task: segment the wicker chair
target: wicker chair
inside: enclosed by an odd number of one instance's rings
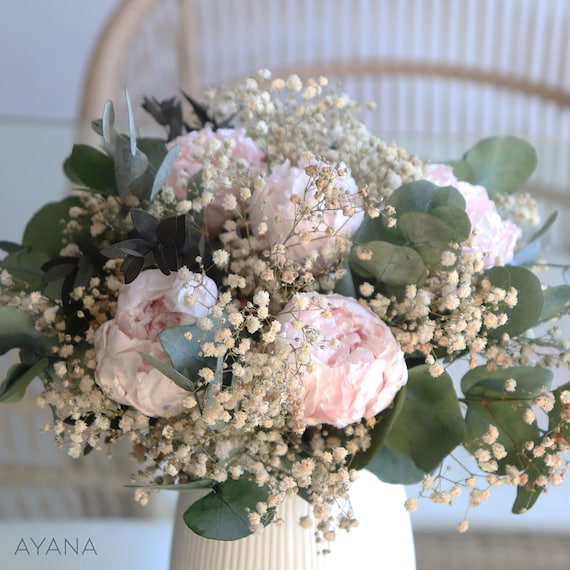
[[[565,133],[570,123],[567,109],[570,105],[570,5],[564,0],[441,0],[249,0],[125,0],[113,16],[94,53],[85,88],[82,116],[88,120],[99,115],[106,98],[122,104],[125,85],[136,103],[145,95],[172,96],[181,87],[197,97],[205,87],[223,83],[232,83],[261,68],[270,68],[277,75],[296,73],[303,77],[322,75],[341,82],[348,93],[361,100],[378,102],[378,110],[367,117],[378,133],[413,133],[473,135],[504,133],[558,137]]]
[[[570,169],[563,144],[570,132],[570,4],[563,0],[336,0],[125,0],[111,19],[94,52],[85,85],[81,116],[84,124],[100,115],[106,99],[115,101],[119,123],[126,118],[124,88],[128,87],[139,127],[144,132],[152,132],[152,121],[139,106],[144,95],[165,98],[179,93],[179,87],[196,97],[208,86],[238,81],[261,68],[270,68],[276,77],[294,73],[304,78],[325,75],[357,100],[377,103],[377,110],[363,112],[368,126],[384,138],[394,138],[410,150],[430,160],[454,158],[483,136],[510,134],[529,138],[539,152],[539,168],[532,181],[533,190],[565,214],[570,213],[567,192]],[[562,227],[550,238],[554,244],[569,244],[570,230]]]

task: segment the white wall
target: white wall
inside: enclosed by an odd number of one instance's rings
[[[74,135],[74,120],[79,110],[85,73],[98,36],[120,0],[19,0],[15,2],[0,0],[2,15],[0,19],[0,170],[0,240],[20,241],[23,229],[32,212],[40,208],[43,204],[60,198],[66,189],[66,181],[62,171],[62,164],[72,147]]]
[[[23,0],[13,1],[3,0],[0,21],[0,75],[1,79],[0,116],[71,118],[76,117],[84,74],[92,49],[105,21],[120,2],[116,0]]]

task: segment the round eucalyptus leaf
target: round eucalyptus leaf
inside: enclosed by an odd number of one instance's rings
[[[483,139],[467,152],[464,159],[470,166],[475,174],[474,183],[485,187],[491,197],[498,193],[512,193],[518,190],[530,177],[537,165],[537,156],[534,147],[523,139],[511,136],[501,136]]]
[[[367,465],[366,468],[377,476],[381,480],[387,483],[409,485],[419,482],[423,479],[425,472],[418,468],[410,457],[395,452],[387,445],[383,445],[380,449]]]
[[[390,197],[387,201],[387,204],[395,208],[397,216],[407,212],[422,212],[429,213],[435,208],[443,206],[452,206],[464,210],[466,205],[465,199],[457,189],[451,186],[441,187],[427,180],[419,180],[404,185],[397,189]]]
[[[444,221],[432,214],[420,212],[409,212],[401,215],[398,220],[398,228],[409,246],[414,248],[420,255],[425,265],[432,267],[439,265],[441,258],[441,254],[445,251],[451,249],[451,244],[456,241],[454,229]]]
[[[351,270],[362,277],[380,282],[390,286],[398,286],[423,283],[427,275],[426,269],[421,257],[415,250],[408,247],[396,245],[387,242],[373,241],[354,248],[349,256],[349,262]]]
[[[494,286],[508,291],[512,287],[517,290],[517,304],[513,307],[501,307],[499,311],[507,314],[508,319],[505,325],[488,331],[488,336],[492,338],[499,338],[505,333],[515,338],[538,323],[544,303],[541,281],[531,271],[523,267],[509,266],[503,267],[494,267],[484,274]]]
[[[452,167],[454,175],[458,180],[463,181],[470,183],[475,183],[475,174],[472,168],[467,161],[462,159],[458,160],[451,160],[444,162]]]
[[[462,442],[464,435],[464,422],[451,377],[445,372],[437,378],[432,377],[426,365],[410,368],[404,401],[391,429],[386,438],[386,443],[395,453],[409,457],[419,469],[427,473],[436,468],[446,456]]]
[[[211,492],[191,505],[183,516],[186,525],[193,531],[200,536],[211,539],[228,541],[241,539],[252,534],[247,513],[256,511],[256,503],[267,501],[268,491],[267,487],[261,487],[253,481],[240,479],[238,480],[228,480],[213,487]],[[274,509],[270,508],[262,518],[262,522],[265,526],[270,523],[274,514]]]
[[[7,270],[11,275],[14,281],[14,287],[27,291],[40,291],[43,287],[43,279],[44,273],[41,267],[50,259],[45,252],[34,249],[26,248],[22,248],[7,255],[0,264],[0,267]]]
[[[463,377],[461,383],[461,389],[466,397],[493,399],[497,400],[516,399],[531,400],[537,396],[545,389],[549,389],[552,382],[553,374],[551,370],[544,368],[524,366],[516,366],[491,370],[484,365],[469,370]],[[511,379],[516,380],[516,385],[512,391],[505,391],[505,382]]]
[[[495,426],[499,433],[496,443],[503,445],[505,449],[506,455],[497,461],[498,473],[505,474],[507,465],[514,465],[523,470],[527,468],[530,462],[529,458],[524,452],[526,442],[539,440],[540,435],[536,420],[529,425],[525,420],[525,415],[530,406],[528,402],[520,400],[492,400],[472,398],[467,398],[467,412],[465,420],[466,430],[464,445],[467,450],[473,453],[480,449],[484,449],[490,445],[484,442],[483,437],[488,431],[490,425]]]

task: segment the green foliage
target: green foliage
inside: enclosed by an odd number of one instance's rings
[[[463,156],[462,160],[450,162],[458,179],[485,187],[491,197],[499,193],[514,193],[528,180],[535,169],[537,164],[536,150],[525,140],[510,136],[500,136],[483,139],[475,145]]]
[[[536,325],[541,315],[544,302],[541,283],[534,273],[524,267],[505,266],[492,268],[485,273],[485,277],[491,282],[493,286],[501,288],[507,291],[512,287],[517,290],[517,302],[515,306],[510,308],[503,304],[499,308],[499,312],[507,314],[508,320],[504,325],[488,331],[488,336],[492,338],[500,338],[506,333],[512,337],[519,335]]]
[[[130,102],[126,93],[129,116],[129,135],[118,133],[114,127],[114,111],[112,103],[108,102],[105,106],[102,119],[92,122],[93,130],[102,137],[104,153],[87,145],[74,145],[71,155],[64,162],[64,170],[71,181],[82,185],[85,189],[98,192],[102,194],[119,196],[124,203],[128,195],[133,194],[143,201],[154,199],[164,184],[172,167],[178,151],[173,149],[168,152],[164,141],[156,138],[144,138],[137,141]]]
[[[393,227],[386,218],[365,219],[357,234],[354,247],[349,258],[349,265],[356,279],[368,279],[388,293],[397,293],[402,291],[405,286],[411,284],[422,285],[430,271],[439,268],[442,253],[450,249],[452,244],[464,241],[469,235],[471,228],[470,222],[465,210],[465,200],[458,190],[451,187],[439,187],[427,181],[417,181],[405,185],[396,190],[387,201],[387,205],[395,208],[397,223]],[[366,259],[359,255],[363,247],[371,253],[371,259]]]
[[[206,342],[213,340],[216,330],[215,325],[210,331],[205,331],[199,328],[198,325],[182,325],[180,326],[174,326],[163,330],[159,335],[160,341],[165,351],[168,355],[174,368],[189,378],[196,378],[200,369],[207,367],[212,369],[216,369],[216,359],[212,357],[205,357],[202,352],[202,345]]]
[[[125,276],[125,282],[130,283],[147,267],[157,266],[166,276],[172,271],[176,271],[185,264],[186,257],[188,266],[198,252],[198,244],[192,240],[192,231],[187,227],[190,225],[185,215],[174,216],[160,220],[142,209],[131,209],[131,217],[134,227],[130,238],[102,250],[103,255],[110,258],[125,258],[121,268]]]
[[[14,281],[15,289],[29,292],[41,290],[43,273],[42,266],[49,258],[44,252],[27,248],[20,248],[6,256],[0,263],[0,267],[8,271],[11,275]]]
[[[8,372],[6,377],[0,385],[0,401],[15,401],[21,398],[30,382],[47,368],[49,353],[54,340],[35,330],[33,316],[12,306],[1,306],[0,311],[0,321],[3,325],[0,329],[0,354],[4,354],[13,349],[19,349],[20,363],[14,365]]]
[[[36,378],[42,376],[49,364],[49,360],[47,357],[40,360],[31,365],[20,362],[11,366],[7,373],[5,378],[0,385],[0,402],[6,403],[10,403],[18,401],[22,399],[29,384]]]
[[[567,314],[570,309],[570,285],[557,285],[559,286],[548,287],[542,290],[543,300],[543,304],[539,320],[539,322],[545,322],[552,319],[559,318]]]
[[[545,389],[550,387],[552,380],[552,372],[544,368],[520,366],[490,370],[485,366],[479,366],[467,372],[462,379],[461,388],[466,398],[491,400],[522,400],[529,401],[536,397]],[[505,382],[509,379],[517,380],[515,390],[505,391]]]
[[[421,482],[425,474],[424,470],[418,468],[414,462],[410,457],[392,451],[388,444],[384,444],[367,465],[366,468],[377,476],[381,480],[387,483],[409,485]]]
[[[24,231],[23,240],[23,246],[32,250],[36,250],[45,254],[51,258],[58,256],[63,246],[64,230],[67,223],[70,219],[69,211],[73,207],[80,207],[81,205],[79,198],[71,196],[64,199],[58,202],[49,203],[36,212],[28,222]]]
[[[518,513],[528,509],[535,503],[541,491],[533,484],[541,474],[547,474],[547,468],[541,459],[536,459],[526,453],[524,447],[526,442],[538,442],[541,436],[536,420],[529,424],[524,419],[524,415],[532,407],[534,398],[550,387],[553,375],[550,370],[535,367],[517,366],[505,369],[489,370],[485,365],[469,371],[463,378],[461,385],[467,403],[465,448],[473,453],[479,449],[490,449],[491,444],[484,443],[483,436],[492,424],[498,431],[497,444],[504,445],[506,456],[497,460],[497,474],[505,475],[507,466],[511,465],[526,473],[529,479],[527,485],[518,487],[516,499],[513,506],[513,512]],[[517,382],[513,390],[507,391],[504,383],[511,378]]]
[[[393,287],[415,284],[421,285],[427,276],[427,270],[419,253],[412,248],[380,241],[371,241],[360,247],[354,248],[351,252],[349,259],[350,267],[353,272],[361,277]],[[361,252],[364,247],[367,252],[367,256],[363,258]]]
[[[149,199],[152,201],[164,185],[172,169],[180,151],[180,146],[176,145],[163,157],[157,169],[155,178],[154,179]]]
[[[464,424],[456,393],[450,376],[445,372],[437,378],[432,377],[426,364],[410,368],[405,394],[405,399],[399,412],[395,418],[385,439],[385,443],[393,453],[410,458],[416,468],[425,472],[435,469],[448,454],[461,443],[464,435]]]
[[[379,451],[383,450],[383,445],[397,417],[401,410],[405,400],[406,387],[403,387],[399,392],[389,408],[376,416],[376,423],[370,434],[370,447],[364,451],[360,451],[353,456],[350,462],[350,467],[356,469],[361,469],[370,465],[374,460]]]
[[[195,387],[194,382],[171,366],[156,358],[149,354],[141,353],[141,356],[150,364],[181,388],[188,391],[193,391]]]
[[[103,194],[118,195],[117,183],[115,177],[114,164],[112,158],[96,149],[84,144],[77,144],[73,146],[71,155],[64,161],[64,172],[71,181],[81,185],[86,188]]]
[[[252,534],[249,523],[248,512],[256,512],[256,503],[266,501],[269,490],[248,479],[230,480],[221,483],[215,484],[209,494],[192,504],[184,514],[184,520],[186,525],[197,534],[205,538],[228,541],[241,539]],[[270,523],[274,515],[274,509],[270,508],[261,518],[262,524],[265,526]]]

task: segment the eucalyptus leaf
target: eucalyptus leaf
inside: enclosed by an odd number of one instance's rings
[[[460,240],[456,237],[465,235],[459,232],[449,223],[431,214],[420,212],[408,212],[401,215],[398,220],[398,228],[409,246],[414,248],[420,255],[426,266],[431,267],[439,266],[443,252],[451,249],[451,245],[468,237],[470,226],[469,222],[467,235]],[[465,213],[455,209],[457,213],[465,215]]]
[[[517,488],[516,498],[512,508],[512,514],[524,514],[533,507],[540,496],[544,488],[533,485],[532,487],[519,485]]]
[[[102,121],[102,134],[104,146],[112,155],[114,153],[115,143],[117,133],[114,128],[115,116],[114,107],[112,101],[107,100],[104,106]]]
[[[532,366],[515,366],[507,368],[501,368],[493,370],[484,365],[469,370],[463,377],[461,383],[461,390],[467,398],[479,398],[501,400],[511,400],[515,399],[531,401],[545,389],[549,389],[552,383],[553,373],[549,369]],[[516,386],[510,391],[505,390],[505,382],[511,379],[516,380]]]
[[[165,157],[160,166],[155,177],[150,196],[150,200],[152,201],[165,184],[180,151],[180,145],[175,145],[168,153]]]
[[[570,309],[570,285],[564,284],[547,288],[542,291],[544,301],[541,313],[539,318],[539,322],[545,322],[549,320],[567,315]]]
[[[483,139],[479,142],[466,153],[464,159],[473,170],[475,177],[472,183],[484,186],[491,197],[498,193],[513,193],[522,187],[530,177],[537,165],[537,157],[535,149],[525,140],[511,136],[501,136]]]
[[[465,200],[461,193],[456,189],[450,186],[441,187],[426,180],[419,180],[403,185],[394,192],[387,201],[387,204],[395,208],[398,217],[407,212],[419,212],[430,213],[433,209],[444,206],[451,206],[465,211],[466,204]]]
[[[431,215],[436,217],[445,222],[452,231],[453,241],[459,243],[464,241],[470,236],[471,230],[471,223],[465,209],[459,208],[455,206],[444,205],[433,208],[430,212]]]
[[[92,128],[95,133],[102,137],[102,147],[111,157],[114,153],[114,145],[117,134],[117,132],[114,128],[115,117],[114,108],[112,101],[108,100],[105,103],[101,119],[93,120],[91,123]]]
[[[144,194],[150,194],[150,186],[147,188],[136,183],[142,181],[149,165],[148,159],[135,145],[133,154],[132,147],[132,141],[128,138],[124,136],[119,136],[116,140],[114,171],[119,194],[122,200],[125,200],[127,195],[132,192],[140,198],[146,199],[148,196]]]
[[[386,242],[372,241],[352,249],[349,259],[349,264],[352,271],[362,277],[372,279],[390,286],[402,286],[414,283],[420,285],[424,282],[427,275],[427,270],[421,257],[415,250],[408,247],[396,245]]]
[[[488,336],[492,338],[499,338],[506,333],[513,337],[518,336],[535,325],[539,320],[544,302],[541,283],[534,273],[524,267],[506,266],[502,267],[495,267],[487,271],[485,275],[494,286],[508,291],[512,287],[517,290],[517,304],[511,308],[504,306],[498,311],[506,313],[508,318],[506,324],[488,331]]]
[[[503,445],[506,455],[497,460],[497,474],[505,475],[507,465],[512,465],[521,470],[526,470],[531,462],[524,450],[526,442],[538,442],[540,434],[536,421],[529,424],[523,419],[531,404],[525,400],[503,399],[483,399],[471,397],[467,397],[467,412],[465,420],[466,434],[464,445],[467,450],[473,453],[480,449],[486,449],[491,446],[483,441],[483,437],[488,431],[490,425],[495,426],[499,433],[496,443]]]
[[[456,393],[450,376],[445,372],[437,378],[432,377],[426,364],[410,368],[403,405],[394,422],[386,438],[386,443],[391,450],[397,454],[409,457],[419,469],[427,473],[436,468],[447,455],[464,439],[464,424]]]
[[[360,244],[372,241],[385,241],[393,243],[401,244],[405,243],[403,239],[400,235],[395,235],[393,229],[387,227],[380,216],[375,218],[366,217],[360,226],[355,236],[354,241],[355,244]]]
[[[1,241],[0,242],[0,250],[1,250],[7,253],[14,253],[20,250],[24,247],[20,244],[13,242],[3,240]]]
[[[562,400],[562,394],[570,390],[570,381],[554,389],[553,392],[555,399],[555,404],[552,410],[548,414],[549,423],[548,425],[549,431],[555,432],[559,432],[563,438],[570,441],[570,422],[567,421],[567,405]]]
[[[446,164],[452,167],[454,175],[458,180],[463,181],[470,183],[475,183],[476,177],[473,169],[467,161],[461,159],[459,160],[451,160],[445,161],[445,165]]]
[[[450,244],[453,240],[453,230],[442,220],[428,213],[420,212],[405,212],[398,217],[398,228],[408,243],[414,247],[422,247],[432,249],[435,251],[441,251],[445,249],[449,249]]]
[[[137,139],[137,148],[149,159],[149,164],[152,168],[153,172],[157,172],[168,153],[168,149],[164,140],[159,138],[147,137]]]
[[[28,248],[24,248],[15,251],[6,256],[0,264],[0,267],[7,270],[11,275],[14,281],[15,288],[29,292],[34,291],[41,291],[43,283],[43,274],[42,267],[49,258],[45,252]]]
[[[128,255],[124,260],[120,268],[124,275],[125,283],[127,284],[132,283],[144,268],[145,261],[144,257],[134,256]]]
[[[198,325],[182,325],[178,326],[168,327],[159,333],[159,339],[165,351],[171,360],[173,367],[180,372],[182,372],[191,378],[197,377],[199,370],[205,367],[215,369],[216,365],[216,359],[212,357],[205,357],[202,353],[202,344],[213,339],[216,330],[206,331],[199,328]]]
[[[130,151],[133,158],[135,157],[137,152],[136,131],[134,118],[132,108],[131,100],[129,95],[128,88],[125,87],[125,95],[127,111],[128,119],[129,133]]]
[[[195,387],[194,382],[167,364],[147,353],[140,353],[143,358],[150,364],[181,388],[187,391],[193,391]]]
[[[403,387],[398,393],[390,407],[386,410],[376,416],[376,422],[370,433],[370,446],[366,450],[357,452],[350,461],[350,468],[361,469],[368,466],[382,447],[398,415],[404,404],[405,398],[406,387]]]
[[[156,240],[156,230],[160,223],[159,219],[155,217],[151,214],[144,210],[136,209],[132,208],[130,212],[131,218],[136,231],[140,236],[144,240],[151,243]]]
[[[32,365],[28,365],[23,363],[19,363],[15,364],[9,369],[5,379],[0,384],[0,402],[9,403],[15,402],[22,399],[28,386],[35,378],[40,377],[49,365],[49,359],[46,357],[39,360]]]
[[[525,452],[526,442],[535,442],[539,440],[540,434],[536,421],[529,424],[525,415],[533,406],[535,397],[551,386],[553,374],[549,369],[521,366],[495,370],[488,370],[484,365],[469,371],[462,380],[462,387],[467,405],[465,448],[473,453],[480,449],[492,449],[491,444],[483,441],[490,425],[496,426],[499,435],[496,442],[504,447],[506,456],[497,459],[497,472],[504,475],[508,465],[513,465],[522,471],[526,470],[529,477],[530,490],[533,486],[533,481],[541,474],[546,474],[544,463]],[[529,496],[520,488],[513,509],[521,510],[521,504],[531,505],[534,497]],[[514,388],[507,391],[504,383],[510,379],[517,381]]]
[[[36,330],[34,323],[34,318],[28,313],[15,307],[9,306],[0,306],[0,321],[3,325],[0,329],[0,354],[4,354],[14,348],[20,348],[30,350],[37,355],[38,360],[45,355],[50,354],[50,349],[54,341],[45,335]]]
[[[367,470],[375,474],[378,478],[386,483],[409,485],[422,481],[425,474],[423,470],[419,469],[410,457],[395,452],[387,445],[383,445],[366,466]]]
[[[230,480],[215,485],[210,493],[192,504],[186,511],[183,517],[186,524],[190,529],[200,536],[211,539],[228,541],[241,539],[252,534],[248,517],[249,512],[255,512],[257,503],[267,501],[268,488],[259,486],[255,482],[244,479]],[[261,519],[262,524],[266,525],[270,523],[274,515],[274,508],[269,508],[267,512]]]

